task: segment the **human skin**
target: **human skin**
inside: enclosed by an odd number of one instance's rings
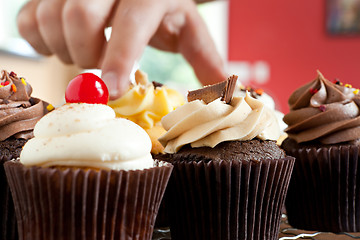
[[[223,62],[205,25],[196,7],[196,3],[192,0],[31,0],[20,10],[17,21],[20,34],[32,45],[37,52],[44,55],[55,55],[66,64],[75,64],[83,68],[102,68],[102,77],[109,89],[110,99],[116,99],[127,89],[129,82],[129,76],[135,61],[139,59],[146,46],[150,45],[162,50],[181,53],[192,66],[198,79],[205,85],[221,81],[226,78],[223,68]],[[112,26],[112,35],[107,43],[104,33],[104,28]]]

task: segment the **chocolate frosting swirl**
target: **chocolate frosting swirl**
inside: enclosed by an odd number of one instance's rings
[[[1,71],[0,86],[0,142],[10,137],[28,139],[33,137],[33,129],[36,123],[42,116],[48,112],[47,107],[49,104],[39,99],[31,97],[32,89],[30,85],[26,82],[24,78],[18,78],[14,72],[9,73],[4,70]]]
[[[310,142],[319,142],[323,144],[334,144],[346,142],[358,142],[360,134],[360,97],[353,88],[334,83],[324,78],[324,76],[318,71],[318,77],[310,83],[306,84],[298,89],[290,96],[289,100],[290,112],[284,116],[284,122],[288,124],[286,131],[290,137],[299,143]]]

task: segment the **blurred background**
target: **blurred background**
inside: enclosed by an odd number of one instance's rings
[[[248,0],[219,0],[197,5],[207,25],[219,51],[225,62],[227,73],[232,74],[237,74],[243,85],[249,85],[256,88],[262,88],[274,98],[278,109],[286,113],[288,111],[287,100],[293,90],[301,85],[315,79],[318,68],[330,81],[336,78],[345,83],[349,83],[360,88],[360,0],[334,0],[300,1],[276,0],[271,1],[261,0],[256,1]],[[64,101],[64,92],[68,81],[83,70],[72,66],[63,65],[56,57],[43,57],[36,54],[32,49],[18,34],[16,24],[16,17],[17,13],[26,0],[0,0],[0,49],[0,68],[15,72],[27,79],[33,87],[34,91],[33,95],[44,99],[56,105],[61,105]],[[195,89],[201,86],[198,82],[191,68],[181,55],[162,52],[152,48],[148,47],[139,61],[140,68],[148,73],[150,80],[161,82],[178,89],[185,94],[187,90]]]

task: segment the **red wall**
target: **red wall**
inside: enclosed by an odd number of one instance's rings
[[[277,101],[279,109],[288,112],[287,100],[291,93],[299,86],[314,79],[318,68],[330,81],[337,77],[343,82],[351,84],[355,87],[360,88],[360,36],[331,36],[326,32],[325,23],[326,4],[325,0],[304,0],[300,1],[286,0],[229,0],[229,50],[228,55],[229,61],[246,61],[253,62],[259,60],[266,60],[270,66],[270,81],[260,87],[268,91]]]

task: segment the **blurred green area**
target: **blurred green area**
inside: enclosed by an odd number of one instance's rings
[[[146,72],[149,76],[149,80],[154,81],[160,82],[166,84],[170,81],[177,84],[177,85],[186,87],[188,89],[195,89],[201,86],[196,77],[191,67],[181,54],[177,54],[161,51],[151,47],[147,47],[140,61],[140,69]]]

